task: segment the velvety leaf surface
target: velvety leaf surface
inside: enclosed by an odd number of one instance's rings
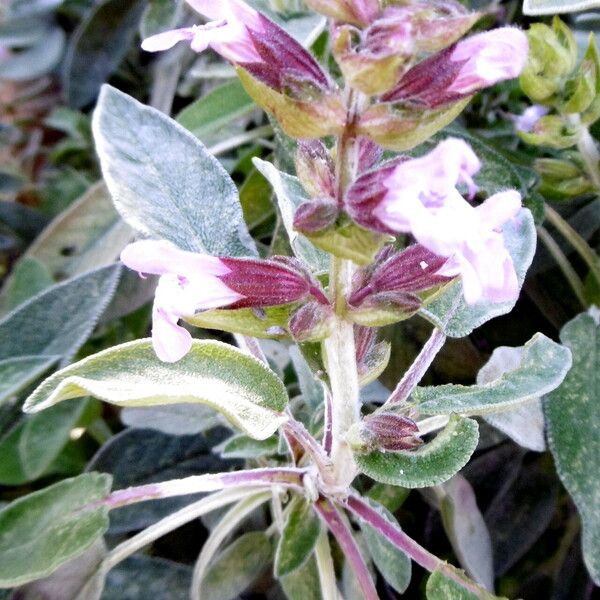
[[[360,526],[369,552],[377,568],[381,573],[388,584],[400,594],[404,593],[410,584],[412,568],[410,558],[379,533],[376,529],[361,521]],[[387,509],[370,499],[369,504],[384,516],[390,522],[399,527],[397,520]]]
[[[94,113],[93,126],[94,136],[105,180],[118,210],[130,225],[145,235],[166,239],[187,250],[210,254],[235,256],[256,255],[256,250],[245,225],[236,187],[221,165],[191,133],[155,109],[143,105],[127,95],[109,86],[104,86]]]
[[[311,409],[315,410],[322,406],[324,401],[324,391],[323,384],[315,377],[308,364],[298,347],[292,346],[289,351],[290,356],[292,361],[298,378],[298,382],[305,402]]]
[[[194,341],[191,351],[177,363],[162,363],[154,353],[150,340],[140,340],[114,347],[87,358],[56,373],[41,384],[25,402],[24,411],[37,412],[64,400],[89,394],[118,406],[144,406],[189,403],[205,404],[223,413],[236,426],[255,439],[267,439],[287,418],[282,414],[287,402],[287,394],[283,384],[272,371],[257,360],[229,345],[211,341]]]
[[[583,536],[582,541],[585,564],[596,584],[600,585],[600,488],[598,469],[600,462],[600,438],[598,434],[600,427],[600,315],[597,309],[591,309],[589,313],[581,314],[565,325],[561,332],[561,341],[572,350],[573,366],[562,385],[548,396],[544,406],[547,423],[549,447],[554,457],[559,476],[577,506],[582,519]]]
[[[319,574],[314,556],[310,556],[312,557],[302,566],[279,580],[286,597],[290,600],[305,600],[309,598],[319,598],[321,594],[321,588]]]
[[[521,359],[516,369],[507,371],[493,381],[484,385],[466,386],[450,384],[440,386],[417,388],[411,396],[423,414],[444,414],[457,413],[467,415],[480,415],[509,409],[521,403],[534,400],[558,387],[565,377],[571,365],[571,355],[569,349],[538,333],[523,347]]]
[[[278,454],[279,440],[277,436],[272,436],[265,440],[256,440],[242,434],[227,439],[218,449],[220,455],[225,458],[255,459]]]
[[[552,15],[558,13],[567,13],[588,10],[598,8],[598,4],[597,0],[524,0],[523,7],[523,13],[526,15],[536,16],[547,15]]]
[[[244,534],[227,547],[221,554],[216,557],[204,576],[201,586],[201,597],[213,600],[235,600],[269,565],[272,558],[272,547],[268,536],[263,532],[256,531]]]
[[[54,283],[50,272],[45,265],[36,259],[31,257],[24,257],[16,263],[10,275],[5,282],[0,299],[0,305],[4,312],[12,310],[32,297],[49,287]]]
[[[256,167],[271,184],[279,205],[282,219],[292,247],[296,255],[303,260],[317,272],[327,271],[329,267],[329,258],[326,253],[317,248],[293,228],[293,220],[296,209],[303,203],[309,200],[309,197],[297,178],[277,170],[271,163],[256,158],[252,160]]]
[[[74,107],[79,108],[86,106],[94,100],[101,86],[114,71],[125,56],[136,32],[138,23],[146,4],[146,0],[103,0],[94,7],[87,17],[78,27],[70,42],[63,73],[63,82],[69,104]]]
[[[106,579],[106,585],[100,600],[180,600],[189,597],[192,572],[191,568],[178,563],[159,558],[142,555],[135,555],[125,560],[109,572]]]
[[[462,566],[473,579],[488,590],[494,590],[494,567],[490,534],[478,506],[474,492],[468,481],[462,475],[457,475],[442,485],[444,495],[441,500],[440,507],[444,527]]]
[[[464,586],[460,584],[456,581],[448,577],[441,571],[436,571],[429,576],[426,587],[426,596],[427,600],[508,600],[504,598],[501,599],[488,592],[471,581],[461,572],[450,565],[445,565],[446,570],[453,570],[464,582]]]
[[[374,480],[384,483],[410,488],[428,487],[442,483],[458,472],[467,462],[477,446],[478,438],[478,425],[474,420],[463,418],[453,415],[445,429],[430,442],[415,451],[391,452],[372,452],[368,454],[355,456],[359,469]]]
[[[99,317],[109,302],[119,278],[121,269],[120,265],[112,265],[85,274],[47,289],[20,306],[0,320],[0,360],[33,355],[60,356],[63,364],[67,363],[88,337]]]
[[[88,473],[72,479],[67,479],[14,501],[0,512],[0,587],[13,587],[48,575],[60,565],[78,555],[91,546],[108,528],[108,509],[102,506],[93,507],[88,505],[105,497],[110,490],[111,480],[109,476],[95,473]]]
[[[492,303],[483,301],[468,306],[462,297],[462,284],[459,282],[452,285],[430,303],[420,310],[421,314],[435,325],[441,327],[449,337],[463,337],[468,335],[475,329],[490,319],[510,312],[517,302]],[[523,284],[527,270],[531,264],[535,252],[537,236],[533,219],[530,210],[522,209],[518,215],[504,226],[503,233],[506,246],[513,259],[519,282],[519,286]],[[447,321],[447,315],[452,311],[452,317]]]
[[[310,503],[300,501],[293,506],[289,513],[279,540],[275,557],[275,576],[279,578],[288,574],[301,567],[308,559],[313,551],[321,529],[321,524]]]
[[[186,436],[173,436],[150,430],[135,429],[123,431],[109,440],[97,453],[87,467],[88,470],[110,473],[113,478],[113,488],[120,489],[206,473],[228,470],[236,463],[232,461],[221,460],[217,455],[212,453],[212,445],[221,439],[223,435],[209,438],[200,435]],[[142,529],[189,504],[199,497],[197,495],[155,500],[119,508],[110,512],[110,533],[115,534],[122,534]]]
[[[59,360],[60,356],[23,356],[15,358],[8,358],[0,361],[0,404],[16,394],[27,385],[34,381],[50,368],[51,366]]]

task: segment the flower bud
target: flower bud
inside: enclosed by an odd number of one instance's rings
[[[376,450],[386,452],[395,452],[415,449],[423,443],[418,434],[418,426],[412,419],[389,412],[383,413],[374,413],[365,417],[362,422],[352,427],[349,431],[346,439],[355,452],[368,452]]]
[[[573,146],[577,143],[579,135],[578,128],[571,125],[562,117],[558,115],[549,115],[539,118],[529,132],[519,131],[518,134],[526,143],[538,146],[545,146],[553,148],[562,149],[568,148]]]
[[[539,190],[545,197],[556,200],[560,200],[578,196],[593,191],[595,186],[588,176],[576,153],[566,153],[563,159],[544,158],[535,160],[534,166],[541,178]]]
[[[529,44],[529,54],[527,62],[520,77],[521,89],[535,102],[549,103],[561,90],[567,77],[571,74],[575,67],[577,56],[577,46],[572,32],[558,17],[554,17],[551,28],[541,23],[536,23],[531,26],[527,33]]]
[[[323,143],[319,140],[299,140],[295,158],[295,165],[297,175],[306,191],[313,197],[335,197],[335,167],[329,152]]]
[[[332,198],[322,198],[303,203],[297,210],[294,216],[294,220],[293,225],[296,230],[309,235],[319,233],[333,226],[335,223],[339,213],[339,209],[337,204]]]
[[[330,335],[334,324],[334,317],[332,309],[330,305],[326,305],[315,301],[310,301],[299,308],[293,313],[289,322],[289,330],[291,334],[298,343],[311,342],[323,340]]]
[[[378,378],[388,365],[391,353],[391,345],[386,341],[377,341],[377,334],[378,330],[374,328],[361,326],[355,326],[354,331],[356,354],[356,360],[360,386],[364,386]]]
[[[333,29],[332,51],[345,79],[355,88],[370,96],[382,94],[393,88],[404,71],[410,64],[415,53],[410,21],[381,18],[372,23],[364,32],[348,25],[340,26]]]
[[[368,25],[376,17],[380,10],[379,0],[305,0],[306,5],[315,11],[341,22],[351,23],[360,26]]]

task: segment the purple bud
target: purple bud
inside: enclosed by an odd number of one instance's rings
[[[297,342],[301,343],[311,341],[318,341],[323,339],[330,335],[333,324],[333,312],[331,306],[315,301],[311,301],[302,306],[294,312],[289,322],[289,331]]]
[[[318,233],[334,225],[338,216],[339,210],[336,202],[330,198],[320,198],[312,201],[303,203],[297,210],[294,216],[293,227],[297,230],[307,234],[313,234]]]
[[[296,174],[309,194],[313,197],[335,197],[335,169],[333,161],[325,145],[319,140],[299,140],[298,147],[295,158]]]
[[[361,136],[358,140],[358,172],[363,173],[376,165],[383,158],[383,148],[366,136]]]
[[[410,450],[420,446],[423,442],[418,436],[418,426],[412,419],[392,413],[375,413],[365,417],[362,422],[360,428],[363,438],[368,448],[394,452],[405,450]]]

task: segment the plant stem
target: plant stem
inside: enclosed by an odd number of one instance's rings
[[[487,593],[474,582],[460,575],[460,572],[452,568],[448,564],[431,553],[411,538],[398,527],[386,519],[361,498],[352,494],[347,500],[346,504],[348,509],[361,519],[373,527],[394,545],[401,550],[415,562],[430,572],[439,571],[479,598],[485,598]]]
[[[316,511],[327,525],[339,544],[345,557],[349,562],[361,588],[365,600],[379,600],[375,586],[368,568],[357,544],[350,530],[343,521],[336,507],[327,499],[321,498],[314,505]]]
[[[600,286],[600,258],[589,245],[567,221],[557,212],[552,208],[546,204],[545,207],[545,217],[557,230],[573,247],[579,254],[586,263],[592,274]]]
[[[440,328],[434,328],[430,337],[415,360],[406,372],[397,386],[383,406],[378,410],[384,410],[392,406],[405,402],[425,374],[425,373],[446,341],[446,335]]]
[[[322,600],[338,600],[338,593],[335,572],[328,537],[327,530],[322,530],[317,540],[315,547],[315,557],[319,576]]]
[[[565,255],[562,251],[560,247],[544,227],[540,226],[537,229],[539,238],[553,257],[583,307],[587,307],[587,302],[585,296],[585,291],[583,283],[573,268]]]
[[[170,532],[195,519],[207,513],[237,501],[252,493],[253,488],[238,488],[213,494],[187,506],[180,510],[168,516],[115,547],[102,562],[100,570],[107,572],[117,564],[144,547]]]
[[[201,600],[202,596],[201,591],[201,585],[210,563],[217,552],[220,546],[227,536],[237,528],[241,522],[263,503],[269,500],[271,496],[270,492],[266,492],[253,495],[241,501],[231,508],[223,517],[212,531],[203,546],[194,568],[190,593],[190,600]]]
[[[600,155],[595,141],[591,135],[587,126],[581,124],[579,118],[579,138],[577,142],[577,147],[583,159],[589,176],[596,187],[600,190],[600,172],[599,168],[600,164]]]
[[[251,486],[260,487],[268,487],[277,486],[294,488],[303,494],[304,490],[303,478],[307,474],[307,470],[292,468],[264,468],[225,473],[200,475],[119,490],[112,493],[99,503],[112,509],[144,501],[221,490],[226,488],[247,487]]]

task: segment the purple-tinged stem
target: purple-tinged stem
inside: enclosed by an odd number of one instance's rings
[[[296,440],[312,458],[315,463],[321,472],[332,470],[332,463],[322,447],[317,441],[309,432],[302,423],[294,419],[290,413],[288,421],[284,424],[284,429],[293,435]]]
[[[432,573],[437,570],[480,598],[482,589],[476,584],[463,577],[446,563],[431,553],[411,538],[398,527],[386,519],[361,498],[356,495],[350,495],[346,501],[346,506],[351,512],[370,525],[419,565]]]
[[[382,408],[388,407],[399,404],[406,401],[412,392],[423,377],[425,373],[444,344],[446,339],[445,333],[440,328],[435,328],[430,337],[413,363],[403,377]]]
[[[263,363],[268,366],[268,361],[257,339],[249,336],[245,336],[240,334],[234,334],[234,337],[239,348],[259,360]]]
[[[198,475],[185,478],[118,490],[112,493],[99,503],[112,509],[144,501],[206,492],[210,492],[243,486],[261,487],[280,486],[294,488],[302,492],[304,491],[303,479],[307,472],[305,469],[289,468],[266,468],[262,469],[245,470],[226,473]]]
[[[328,527],[333,534],[350,564],[362,590],[365,600],[380,600],[367,565],[351,532],[342,519],[337,509],[332,502],[322,497],[314,505],[316,511]]]

